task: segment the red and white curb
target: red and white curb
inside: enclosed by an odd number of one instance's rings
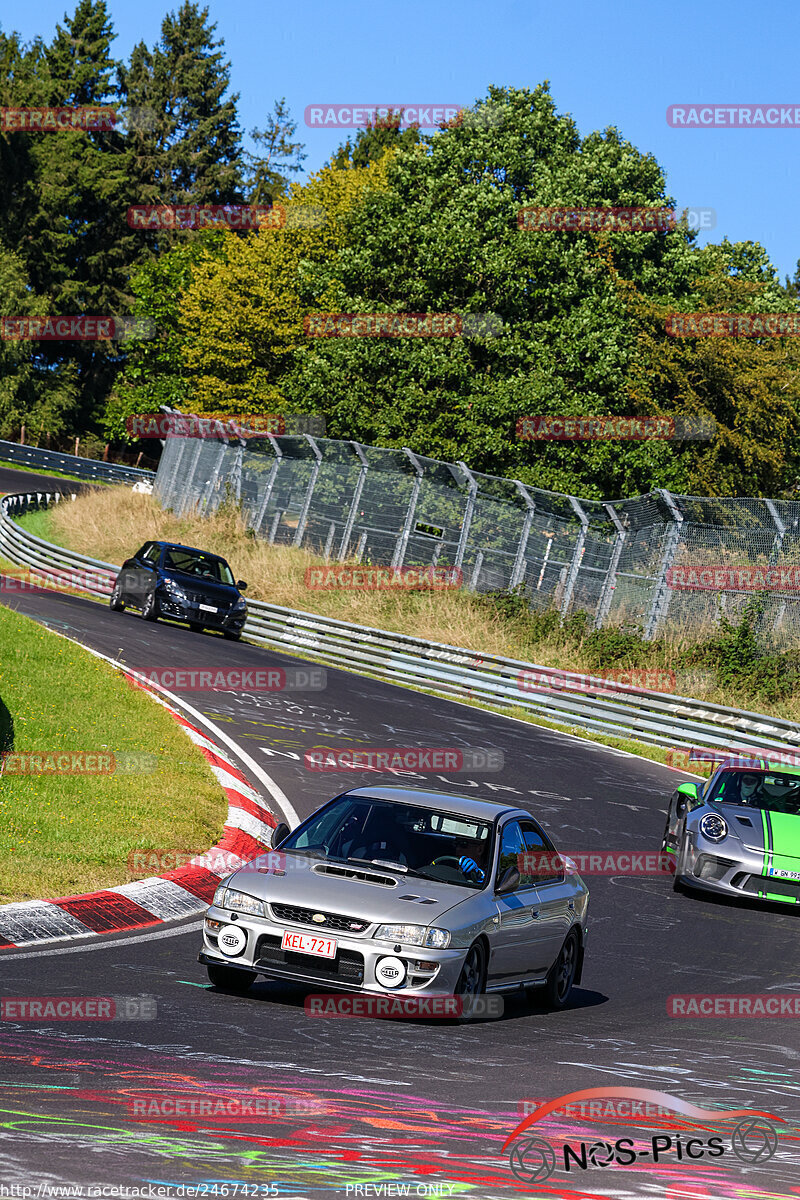
[[[204,754],[228,798],[229,806],[223,834],[217,845],[173,871],[87,894],[48,900],[23,901],[0,906],[0,948],[10,948],[154,926],[202,912],[210,902],[221,878],[268,849],[277,819],[260,794],[250,784],[228,754],[216,742],[185,718],[177,709],[150,689],[144,689],[173,716]]]

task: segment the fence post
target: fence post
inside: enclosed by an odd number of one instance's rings
[[[416,474],[408,507],[403,527],[397,543],[391,564],[391,568],[401,568],[404,562],[407,546],[414,521],[415,513],[424,471],[414,453],[408,447],[402,447],[412,465]]]
[[[221,438],[219,444],[217,461],[208,484],[203,500],[203,511],[207,511],[217,487],[225,456],[225,452],[228,444],[227,438]]]
[[[466,479],[468,487],[468,495],[455,558],[454,567],[460,571],[463,567],[463,563],[475,508],[478,486],[470,470],[463,461],[458,461],[457,465]]]
[[[579,502],[574,497],[568,496],[570,502],[581,523],[581,529],[576,541],[571,564],[566,579],[560,609],[560,613],[562,621],[567,615],[572,599],[584,550],[589,521]]]
[[[616,577],[621,555],[627,536],[627,530],[610,502],[603,504],[616,529],[616,534],[607,571],[596,612],[594,624],[595,629],[601,628],[609,614],[616,585]]]
[[[781,553],[786,532],[786,526],[779,515],[772,499],[765,499],[764,503],[768,510],[776,527],[776,532],[770,556],[769,565],[774,566]],[[772,632],[776,633],[782,622],[786,609],[786,601],[781,599],[772,627]]]
[[[187,478],[187,483],[184,491],[183,500],[180,507],[177,511],[181,516],[186,512],[189,506],[189,501],[188,497],[189,489],[194,486],[195,475],[203,447],[203,439],[199,438],[196,439],[197,444],[194,456],[190,465]]]
[[[524,574],[526,563],[525,557],[529,535],[535,512],[535,503],[526,488],[520,481],[514,480],[515,488],[526,504],[526,510],[517,550],[509,584],[509,590],[513,590],[520,582]]]
[[[665,489],[656,489],[669,511],[671,522],[666,535],[665,542],[644,635],[646,640],[652,640],[656,635],[668,611],[672,590],[668,583],[668,573],[678,549],[682,526],[684,519],[672,495]]]
[[[306,527],[312,496],[320,470],[323,456],[313,437],[308,434],[304,434],[315,456],[315,460],[312,470],[301,513],[293,542],[294,547],[300,547]]]
[[[338,558],[340,562],[345,560],[363,491],[368,470],[368,461],[360,444],[354,441],[350,441],[350,445],[353,451],[359,459],[360,465],[359,475],[353,495],[341,542]]]
[[[484,552],[480,549],[477,553],[468,589],[469,591],[474,592],[477,590],[477,586],[482,568],[484,559]]]
[[[258,534],[264,521],[278,471],[283,457],[283,453],[273,435],[267,434],[272,449],[275,457],[271,466],[263,497],[260,503],[255,521],[252,526],[254,531]]]

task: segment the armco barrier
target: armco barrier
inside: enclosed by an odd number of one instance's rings
[[[245,633],[250,640],[275,649],[305,654],[342,669],[357,669],[385,679],[459,699],[471,699],[506,708],[518,708],[560,724],[661,746],[721,748],[734,746],[758,755],[800,750],[800,725],[781,719],[645,689],[620,689],[611,695],[608,680],[597,677],[595,691],[587,686],[586,677],[500,656],[476,654],[469,650],[250,600]],[[45,572],[88,570],[101,576],[83,590],[104,598],[109,595],[118,566],[71,552],[29,534],[12,518],[63,496],[29,492],[0,499],[0,553],[16,564],[31,566]],[[573,681],[580,691],[537,694],[520,689],[522,672],[535,672],[538,679],[551,678],[558,689]]]
[[[155,473],[150,470],[105,462],[31,446],[0,440],[0,461],[18,464],[27,467],[38,468],[44,471],[58,471],[83,479],[98,481],[126,483],[145,479],[151,481],[155,479]]]

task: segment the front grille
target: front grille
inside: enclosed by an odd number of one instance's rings
[[[751,875],[745,877],[739,886],[747,893],[756,895],[765,892],[800,901],[800,881],[787,880],[764,876],[757,876]]]
[[[259,937],[256,948],[256,966],[269,967],[288,977],[295,975],[361,986],[364,978],[364,958],[362,954],[341,948],[333,959],[323,959],[317,956],[281,950],[281,938],[269,934]]]
[[[217,607],[221,613],[228,611],[230,605],[227,601],[214,599],[210,599],[207,595],[198,592],[186,591],[185,594],[188,600],[196,604],[208,604]]]
[[[277,920],[312,926],[323,930],[332,929],[342,932],[360,933],[367,929],[371,922],[351,917],[326,912],[283,904],[271,904],[270,907],[273,915]],[[321,915],[325,917],[325,923],[312,920],[314,915]]]

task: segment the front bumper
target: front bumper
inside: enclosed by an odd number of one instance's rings
[[[764,851],[750,849],[728,838],[719,843],[712,843],[699,837],[696,843],[690,839],[678,878],[684,885],[725,895],[748,899],[759,899],[788,903],[800,903],[800,880],[785,879],[767,873],[770,869],[765,863]]]
[[[229,608],[220,608],[218,612],[212,613],[200,610],[198,601],[188,600],[184,601],[167,592],[159,592],[158,597],[160,615],[167,619],[182,621],[224,631],[241,632],[246,621],[247,610],[235,612]]]
[[[399,951],[395,949],[397,943],[376,940],[370,936],[373,926],[363,934],[354,936],[331,931],[324,936],[335,937],[337,945],[335,958],[331,959],[280,949],[283,932],[319,934],[321,930],[304,924],[280,923],[270,919],[219,909],[212,905],[205,916],[203,930],[203,947],[199,957],[200,962],[250,970],[273,979],[280,979],[331,990],[404,995],[451,996],[455,991],[467,951],[467,947],[442,950],[402,945]],[[224,954],[219,948],[217,930],[210,927],[209,922],[219,922],[221,927],[233,923],[247,938],[242,950],[235,955]],[[386,957],[398,958],[405,966],[405,975],[399,986],[388,988],[377,980],[376,965]]]

